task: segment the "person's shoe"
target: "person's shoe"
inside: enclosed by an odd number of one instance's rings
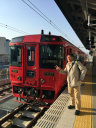
[[[70,105],[69,104],[68,109],[75,109],[75,106]]]
[[[79,115],[80,113],[79,109],[78,111],[77,109],[75,112],[75,115]]]

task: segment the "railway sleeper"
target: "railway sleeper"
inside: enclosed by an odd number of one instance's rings
[[[22,128],[26,128],[27,126],[30,122],[31,121],[27,121],[16,118],[13,119],[13,124],[11,125],[17,126]]]
[[[10,128],[12,125],[12,120],[9,119],[9,120],[2,124],[2,128]]]
[[[38,112],[36,112],[28,111],[32,109],[28,108],[28,110],[21,111],[19,112],[20,114],[18,117],[20,118],[14,118],[13,121],[12,125],[14,126],[23,127],[21,128],[26,128],[31,122],[34,118],[36,118],[40,111]],[[42,108],[41,111],[43,108],[42,106]],[[40,110],[40,109],[39,108],[39,110]]]
[[[32,119],[36,117],[38,113],[39,112],[35,113],[37,112],[33,112],[27,111],[26,110],[21,112],[23,114],[21,115],[29,118],[33,118]]]
[[[12,115],[14,116],[10,118],[12,119],[9,119],[0,126],[3,128],[7,128],[14,127],[12,128],[17,127],[26,128],[27,126],[31,124],[32,120],[34,123],[33,119],[34,121],[36,117],[37,118],[40,113],[43,109],[43,107],[29,106],[25,106],[27,107],[23,107],[25,108],[19,111],[19,112],[14,115]]]

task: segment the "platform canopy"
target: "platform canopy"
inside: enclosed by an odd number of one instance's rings
[[[86,49],[91,50],[89,49],[95,48],[95,44],[96,40],[95,42],[96,32],[96,0],[55,0],[56,3],[68,21],[76,33],[77,35],[80,39],[83,44],[86,48]]]

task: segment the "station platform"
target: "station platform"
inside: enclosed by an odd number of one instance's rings
[[[81,107],[80,114],[81,115],[75,116],[75,109],[70,110],[67,108],[70,103],[69,97],[67,89],[67,87],[62,93],[51,106],[45,113],[38,121],[34,127],[35,128],[96,128],[96,65],[92,65],[91,63],[86,65],[87,67],[87,74],[85,78],[84,82],[82,82],[81,89]]]

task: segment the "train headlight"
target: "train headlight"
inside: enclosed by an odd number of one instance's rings
[[[42,84],[46,81],[44,79],[40,79],[40,81]]]
[[[18,75],[17,78],[20,82],[21,78],[20,75],[19,77]]]

